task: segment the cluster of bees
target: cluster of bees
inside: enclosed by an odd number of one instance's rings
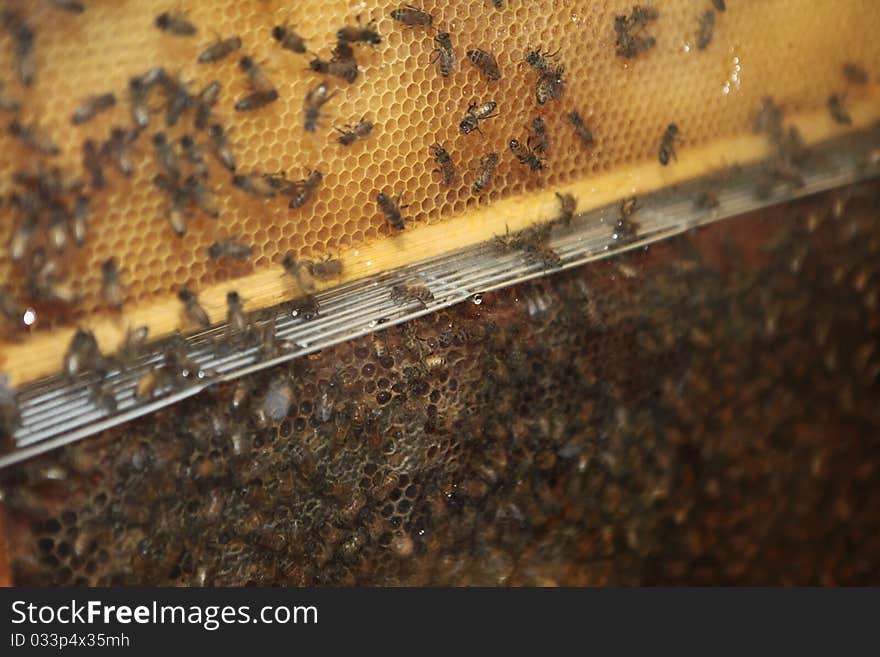
[[[794,125],[784,126],[783,121],[783,111],[770,96],[765,96],[761,101],[753,121],[752,127],[754,134],[763,134],[767,139],[771,149],[771,154],[755,190],[756,197],[763,199],[769,197],[778,185],[782,185],[793,190],[805,187],[804,170],[814,157],[806,146],[798,128]],[[828,97],[827,105],[831,118],[840,125],[852,125],[852,119],[844,104],[845,95],[834,93]],[[848,61],[842,65],[841,71],[844,79],[849,85],[858,86],[867,84],[869,79],[867,72],[857,64]]]
[[[307,170],[303,179],[291,180],[283,173],[240,172],[226,130],[213,113],[223,86],[215,79],[194,94],[185,82],[160,66],[130,78],[127,92],[132,126],[113,126],[104,142],[86,138],[82,146],[83,177],[70,179],[43,162],[61,151],[36,123],[26,124],[16,117],[7,124],[7,132],[40,158],[36,168],[16,171],[8,204],[20,217],[10,245],[10,259],[22,267],[28,295],[34,300],[70,304],[78,301],[58,258],[71,240],[81,247],[87,239],[90,195],[105,188],[107,166],[128,178],[135,173],[131,150],[152,121],[152,95],[162,95],[166,130],[192,118],[192,131],[174,139],[163,129],[149,137],[158,171],[151,181],[167,198],[167,219],[175,235],[185,235],[188,218],[195,212],[216,220],[220,214],[208,185],[208,153],[229,173],[233,187],[264,200],[287,196],[289,209],[302,208],[317,194],[324,176],[320,170]],[[382,43],[374,21],[364,24],[357,16],[357,24],[340,27],[328,59],[313,55],[308,68],[326,77],[309,89],[303,103],[303,129],[315,133],[322,119],[324,106],[337,94],[328,78],[354,83],[359,73],[356,49]],[[782,129],[780,111],[766,98],[754,130],[768,134],[777,155],[768,174],[768,183],[803,184],[800,172],[807,154],[796,128]],[[558,194],[561,210],[556,218],[527,230],[496,238],[495,245],[503,251],[518,250],[550,267],[560,265],[559,256],[547,245],[554,226],[569,224],[577,209],[574,196]],[[631,60],[657,45],[649,27],[661,16],[657,8],[638,5],[614,19],[617,55]],[[436,28],[433,14],[407,4],[391,11],[389,16],[401,27],[435,32],[432,59],[442,76],[447,78],[459,63],[451,33]],[[308,317],[317,313],[316,280],[330,280],[343,275],[342,261],[333,258],[313,263],[288,253],[281,264],[305,295],[298,303]],[[565,66],[557,61],[558,53],[530,48],[523,59],[535,72],[534,100],[540,107],[565,95]],[[250,90],[235,102],[234,110],[247,113],[279,100],[278,89],[251,56],[241,55],[237,61]],[[33,30],[18,13],[0,10],[0,26],[11,35],[19,78],[26,87],[34,81]],[[544,119],[536,115],[524,142],[512,137],[507,145],[512,157],[529,172],[542,172],[551,141]],[[65,358],[65,372],[71,376],[86,369],[105,373],[107,364],[90,333],[79,330]],[[471,102],[457,124],[460,134],[481,133],[481,124],[500,115],[496,100]],[[102,265],[102,294],[108,308],[120,309],[126,299],[118,265],[112,258]],[[81,125],[118,104],[114,92],[85,97],[71,113],[71,124]],[[208,66],[232,56],[244,47],[240,36],[218,37],[198,54],[197,63]],[[409,220],[399,196],[377,190],[375,202],[393,232],[404,230]],[[155,17],[155,28],[173,37],[190,38],[200,31],[183,12],[169,11]],[[212,259],[248,260],[252,247],[227,235],[211,244],[206,254]],[[466,58],[490,84],[503,77],[498,61],[488,48],[467,49]],[[612,237],[618,241],[638,237],[637,200],[624,199]],[[470,191],[479,195],[491,185],[502,156],[496,150],[483,154]],[[281,49],[302,55],[309,54],[305,40],[288,24],[273,26],[271,36]],[[711,43],[717,12],[725,11],[725,0],[711,0],[695,33],[698,50]],[[183,287],[178,294],[188,324],[205,328],[211,323],[194,292]],[[343,148],[370,137],[375,124],[366,116],[336,129]],[[442,183],[450,186],[459,174],[452,155],[438,142],[429,149]],[[236,334],[257,335],[243,315],[244,302],[236,292],[228,293],[228,321]],[[670,123],[660,137],[657,160],[664,166],[674,159],[681,134],[677,123]],[[425,286],[398,285],[390,292],[393,301],[425,305],[434,298]],[[592,129],[576,109],[565,114],[576,142],[588,149],[595,145]],[[173,373],[159,382],[171,385],[188,379],[192,369],[180,346],[164,368]],[[833,94],[827,105],[836,122],[850,123],[843,96]],[[8,319],[21,319],[21,308],[0,287],[0,310]],[[865,83],[868,77],[857,65],[847,64],[843,71],[850,83]],[[17,113],[21,105],[0,88],[0,112]],[[135,331],[120,349],[129,358],[147,334]],[[53,6],[78,14],[86,9],[80,1],[50,0]]]
[[[571,195],[559,196],[561,205],[560,215],[541,226],[496,238],[495,244],[504,251],[519,249],[540,260],[547,266],[558,266],[559,258],[548,245],[552,227],[569,222],[576,209],[576,201]],[[632,59],[656,45],[656,39],[647,33],[648,26],[659,18],[659,9],[635,5],[630,13],[616,16],[614,22],[617,55]],[[557,52],[545,52],[539,48],[528,51],[523,60],[537,72],[534,96],[539,107],[563,97],[565,89],[565,66],[556,62]],[[551,141],[544,120],[538,115],[532,121],[530,133],[525,141],[515,138],[509,140],[508,149],[516,161],[532,172],[542,172]],[[459,133],[480,132],[480,123],[499,115],[497,103],[493,100],[470,103],[459,125]],[[612,238],[616,240],[631,240],[638,235],[638,224],[632,217],[638,206],[634,199],[624,199]],[[443,76],[449,75],[457,61],[449,32],[439,32],[435,38],[436,47],[432,61],[436,61]],[[376,197],[377,203],[392,229],[401,230],[407,225],[399,199],[381,191]],[[710,0],[714,8],[707,9],[701,18],[696,37],[698,50],[705,49],[712,40],[716,11],[723,12],[726,8],[724,0]],[[501,71],[493,54],[483,49],[467,50],[467,59],[491,82],[501,78]],[[500,154],[493,150],[482,157],[471,191],[477,195],[490,184],[500,161]],[[440,144],[433,144],[430,149],[442,183],[447,186],[454,181],[457,173],[451,154]],[[677,123],[670,123],[661,136],[658,149],[658,161],[665,166],[676,157],[676,144],[682,140]],[[592,130],[577,109],[565,115],[576,141],[586,148],[594,147],[595,142]],[[392,18],[408,26],[428,28],[433,27],[433,17],[418,8],[408,6],[392,12]]]

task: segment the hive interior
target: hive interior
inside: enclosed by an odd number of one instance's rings
[[[96,437],[1,471],[0,484],[15,580],[18,584],[265,585],[321,585],[876,584],[880,579],[880,431],[878,325],[880,242],[877,232],[877,182],[710,226],[651,247],[499,292],[256,374],[245,381],[247,393],[236,406],[235,384],[227,384]]]
[[[158,171],[149,137],[161,128],[174,137],[193,132],[191,115],[166,130],[158,94],[153,94],[154,118],[135,144],[135,175],[128,180],[108,170],[108,189],[93,194],[89,239],[83,248],[68,246],[60,260],[81,299],[69,309],[38,304],[36,331],[81,322],[107,310],[100,297],[101,263],[114,256],[122,269],[129,307],[144,307],[187,284],[196,290],[278,264],[288,251],[316,259],[382,239],[393,233],[374,202],[377,191],[403,196],[411,226],[460,218],[473,207],[626,169],[634,164],[656,161],[659,139],[669,122],[677,122],[685,140],[678,148],[689,149],[750,131],[750,118],[761,96],[772,94],[788,116],[821,109],[831,92],[846,93],[853,104],[871,94],[880,64],[880,43],[863,37],[880,29],[880,19],[869,0],[811,2],[809,11],[797,0],[729,4],[717,17],[713,42],[702,52],[694,48],[697,23],[710,2],[671,1],[658,3],[661,17],[648,28],[659,45],[632,61],[614,55],[614,15],[630,10],[631,3],[510,2],[500,11],[489,2],[424,3],[436,26],[451,33],[459,65],[446,79],[431,62],[434,32],[403,27],[388,16],[395,2],[298,2],[295,7],[273,1],[164,3],[93,1],[80,16],[52,9],[48,2],[6,2],[36,28],[36,84],[26,91],[15,80],[9,35],[0,31],[0,65],[8,94],[22,99],[24,121],[36,120],[62,149],[61,155],[50,160],[72,175],[80,174],[83,139],[106,140],[113,125],[129,126],[128,79],[160,64],[181,77],[194,93],[215,78],[224,85],[215,113],[228,129],[241,172],[282,172],[299,179],[310,169],[321,170],[325,178],[313,201],[301,209],[288,210],[285,198],[261,201],[231,186],[229,174],[208,156],[215,202],[222,213],[217,221],[195,212],[184,238],[175,237],[166,219],[167,199],[149,182]],[[334,94],[317,133],[303,130],[304,95],[323,78],[308,70],[309,57],[282,50],[270,35],[273,25],[289,23],[305,38],[309,49],[328,59],[338,27],[356,22],[357,15],[374,23],[383,40],[379,46],[355,45],[360,72],[354,85],[330,77]],[[554,59],[567,68],[565,96],[540,107],[535,100],[536,73],[522,58],[535,47],[558,52]],[[544,171],[537,176],[515,162],[506,146],[509,138],[524,140],[533,117],[543,117],[552,140]],[[279,101],[244,114],[232,108],[248,89],[237,63],[239,54],[251,54],[278,89]],[[237,237],[254,247],[250,264],[208,261],[206,247],[222,237]],[[0,164],[0,193],[9,194],[12,172],[35,159],[4,131],[0,146],[7,155]],[[70,115],[82,97],[115,92],[118,105],[82,126],[71,126]],[[216,35],[241,35],[243,49],[217,64],[196,64],[197,55]],[[458,125],[470,102],[496,100],[499,116],[481,123],[482,134],[459,135]],[[153,24],[159,12],[181,10],[200,30],[194,38],[162,34]],[[365,115],[377,124],[371,137],[346,148],[337,143],[334,127],[355,122]],[[465,51],[477,46],[495,53],[503,79],[490,83],[466,60]],[[502,154],[495,180],[480,196],[470,192],[479,160],[490,150]],[[452,186],[443,187],[428,149],[436,141],[449,151],[459,172]],[[18,270],[5,251],[0,256],[0,275],[19,302],[30,305]],[[596,144],[588,150],[575,141],[564,116],[577,109],[592,128]],[[871,85],[859,88],[847,85],[840,72],[843,62],[856,62],[871,72]],[[14,221],[0,221],[0,243],[10,240]],[[6,337],[15,337],[20,328],[6,324]]]

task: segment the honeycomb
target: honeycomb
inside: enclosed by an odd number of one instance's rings
[[[396,238],[374,202],[377,191],[404,198],[409,232],[445,221],[452,242],[458,239],[451,227],[477,209],[583,182],[582,208],[613,179],[632,192],[646,181],[626,178],[633,166],[648,166],[661,185],[669,173],[656,163],[659,140],[670,121],[681,127],[680,157],[751,133],[751,116],[761,96],[771,94],[790,116],[825,113],[827,95],[838,91],[852,108],[874,103],[880,44],[864,36],[880,29],[880,17],[869,0],[801,2],[797,0],[733,3],[717,17],[713,39],[705,51],[695,48],[697,24],[709,1],[674,0],[656,3],[662,15],[650,27],[658,46],[632,60],[615,56],[614,16],[630,10],[630,2],[513,2],[498,10],[489,1],[424,2],[437,28],[450,32],[459,63],[447,78],[432,64],[435,31],[404,28],[389,17],[397,2],[260,1],[120,2],[86,1],[87,10],[78,16],[52,8],[48,2],[5,1],[4,7],[20,14],[35,30],[36,83],[26,90],[16,80],[10,34],[0,30],[0,64],[6,94],[22,100],[21,120],[37,122],[62,150],[52,161],[72,177],[82,175],[81,150],[84,139],[105,140],[113,126],[131,126],[128,79],[160,64],[186,82],[193,94],[215,79],[223,84],[215,116],[227,128],[240,172],[283,172],[295,180],[318,168],[324,180],[310,204],[291,211],[283,199],[259,200],[232,186],[227,172],[208,156],[209,182],[219,219],[194,212],[184,238],[175,237],[166,218],[167,198],[150,183],[159,170],[149,137],[165,126],[158,94],[153,96],[153,120],[134,145],[135,174],[127,179],[107,169],[107,189],[93,194],[88,240],[82,248],[67,246],[60,263],[81,299],[71,307],[36,303],[27,296],[19,266],[0,253],[0,277],[18,302],[38,311],[30,332],[39,335],[106,316],[118,318],[101,300],[101,263],[113,256],[121,267],[128,311],[161,314],[175,307],[173,294],[180,287],[244,286],[254,272],[280,272],[280,261],[290,250],[308,259],[356,253],[366,246]],[[323,78],[308,69],[309,56],[282,50],[270,35],[273,25],[288,24],[304,37],[309,50],[328,59],[338,27],[355,24],[358,16],[382,34],[382,44],[354,46],[360,72],[353,85],[329,77],[333,94],[317,132],[303,129],[303,103],[307,92]],[[540,107],[535,100],[536,71],[522,60],[528,50],[539,47],[555,54],[553,60],[565,66],[565,95]],[[279,100],[253,112],[236,112],[232,106],[249,91],[237,61],[241,53],[251,55],[279,91]],[[511,137],[524,141],[535,116],[543,117],[551,139],[545,169],[537,176],[515,161],[506,146]],[[0,138],[0,194],[9,196],[13,171],[34,163],[34,156],[4,131]],[[205,250],[215,240],[235,236],[254,248],[251,262],[208,261]],[[82,97],[115,92],[117,104],[83,125],[71,126],[70,116]],[[181,10],[200,29],[194,38],[170,36],[153,26],[159,12]],[[471,102],[498,102],[498,117],[481,122],[481,133],[460,134],[458,126]],[[244,47],[218,63],[197,64],[197,55],[217,38],[240,35]],[[365,116],[376,124],[373,135],[346,148],[337,143],[335,128]],[[479,161],[490,150],[502,154],[494,180],[481,195],[470,192]],[[476,47],[493,52],[502,71],[501,80],[489,81],[467,60],[464,51]],[[429,149],[434,142],[444,145],[458,168],[452,185],[442,185]],[[575,109],[587,120],[596,141],[589,150],[576,141],[565,116]],[[846,61],[868,69],[871,82],[862,86],[847,84],[840,71]],[[4,207],[0,241],[8,244],[16,223]],[[192,131],[190,115],[166,132],[174,139]],[[418,242],[392,250],[416,260],[422,251]],[[5,325],[6,348],[21,337],[21,326]],[[37,368],[19,367],[18,378],[37,375]],[[393,263],[370,262],[374,272]],[[222,317],[222,302],[208,311]],[[286,295],[297,294],[291,281]]]
[[[0,473],[10,557],[16,584],[321,585],[877,584],[880,579],[880,432],[878,321],[880,237],[877,232],[877,182],[715,224],[654,246],[505,290],[287,363]]]

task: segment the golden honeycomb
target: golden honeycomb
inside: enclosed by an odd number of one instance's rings
[[[697,25],[710,1],[672,0],[656,3],[661,16],[648,27],[658,45],[634,60],[615,55],[614,16],[631,10],[632,2],[541,1],[505,3],[503,10],[486,1],[423,2],[423,8],[433,14],[435,30],[406,28],[389,17],[400,2],[235,1],[150,2],[86,0],[86,12],[76,15],[53,8],[49,2],[7,0],[3,7],[20,14],[36,31],[36,82],[26,90],[16,80],[10,36],[0,30],[0,69],[5,93],[22,100],[21,120],[38,122],[62,150],[52,161],[72,176],[82,175],[81,148],[84,139],[106,140],[113,126],[131,126],[128,80],[159,64],[186,81],[192,94],[216,78],[223,86],[215,114],[228,131],[240,172],[284,172],[294,180],[317,168],[325,176],[316,196],[304,207],[290,211],[284,197],[261,201],[232,186],[229,173],[208,156],[209,181],[220,215],[217,221],[194,211],[184,238],[175,237],[166,218],[167,198],[150,183],[158,171],[150,138],[159,129],[176,138],[193,131],[191,115],[166,130],[159,93],[151,96],[152,122],[134,145],[135,174],[127,180],[107,167],[108,188],[92,195],[91,221],[86,246],[66,248],[61,261],[81,300],[69,309],[37,307],[38,319],[30,333],[42,334],[115,315],[101,301],[101,262],[116,257],[128,295],[124,313],[161,314],[176,307],[173,293],[184,284],[199,292],[218,286],[243,286],[242,297],[257,302],[247,288],[260,272],[288,297],[297,293],[294,283],[281,277],[279,262],[290,250],[310,259],[343,254],[349,276],[365,272],[359,250],[390,242],[386,256],[367,263],[374,271],[423,256],[430,241],[406,236],[442,222],[451,247],[467,239],[451,229],[482,207],[502,230],[512,206],[539,193],[577,185],[581,208],[625,190],[631,192],[675,182],[676,177],[737,159],[729,144],[751,140],[751,117],[761,97],[771,94],[790,117],[822,116],[805,135],[815,137],[837,130],[824,107],[830,93],[845,94],[857,128],[880,115],[875,97],[880,45],[868,36],[880,29],[880,16],[871,0],[733,2],[717,16],[713,40],[705,51],[695,48]],[[383,40],[378,46],[354,45],[360,73],[353,85],[328,77],[334,93],[317,132],[303,130],[303,98],[323,77],[309,70],[310,57],[283,50],[270,34],[274,25],[288,24],[304,37],[309,50],[328,59],[339,27],[373,20]],[[232,105],[249,91],[237,59],[244,54],[252,55],[278,90],[279,100],[253,112],[236,112]],[[539,46],[565,68],[565,94],[539,107],[535,99],[536,70],[523,61],[525,53]],[[525,142],[533,117],[543,117],[552,140],[543,172],[534,174],[515,161],[506,145],[512,137]],[[9,195],[13,170],[35,164],[34,156],[4,131],[0,137],[0,194]],[[49,373],[11,348],[23,329],[6,325],[0,363],[18,381]],[[237,237],[252,245],[254,255],[250,264],[208,261],[206,247],[223,237]],[[377,191],[402,196],[409,222],[404,236],[395,236],[374,202]],[[118,104],[84,125],[72,126],[70,116],[82,97],[115,92]],[[174,37],[155,28],[154,19],[162,11],[182,11],[199,29],[194,37]],[[481,133],[460,134],[458,126],[471,102],[497,101],[498,117],[481,122]],[[663,169],[656,161],[660,136],[671,121],[681,126],[680,160]],[[459,63],[447,78],[432,61],[436,31],[449,31]],[[197,64],[197,55],[218,37],[241,36],[243,48],[217,63]],[[347,148],[337,144],[334,127],[355,122],[365,115],[376,124],[372,136]],[[502,155],[494,181],[478,196],[470,191],[480,159],[491,150]],[[501,67],[502,79],[489,82],[464,56],[471,47],[492,51]],[[459,174],[451,187],[442,185],[429,149],[438,142],[451,153]],[[20,272],[4,251],[0,256],[0,277],[19,303],[28,305]],[[596,139],[592,149],[577,142],[565,116],[575,109],[586,119]],[[849,85],[840,72],[845,61],[859,64],[871,74],[868,86]],[[7,244],[15,227],[9,209],[2,208],[0,242]],[[57,366],[64,344],[33,343],[31,351],[49,354]],[[224,293],[207,298],[212,319],[223,316]],[[707,153],[714,147],[716,156],[687,165],[688,153]],[[157,333],[175,328],[166,322]]]

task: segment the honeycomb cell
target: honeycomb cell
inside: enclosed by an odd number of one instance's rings
[[[151,183],[158,170],[150,139],[160,129],[174,141],[189,133],[207,147],[208,134],[194,130],[191,109],[173,126],[166,126],[163,93],[150,93],[150,124],[132,144],[133,175],[125,177],[106,164],[106,187],[93,191],[89,237],[83,248],[66,248],[62,263],[80,298],[77,304],[47,317],[38,330],[81,320],[101,308],[99,265],[112,255],[122,263],[130,298],[143,302],[187,282],[196,288],[220,282],[240,270],[201,264],[206,247],[220,237],[234,235],[253,244],[257,268],[278,262],[289,249],[319,257],[390,234],[373,201],[378,188],[406,196],[411,225],[452,219],[470,207],[655,160],[658,136],[670,121],[678,121],[690,148],[749,130],[749,115],[763,95],[772,94],[787,112],[819,110],[830,92],[848,92],[854,102],[865,92],[846,88],[839,72],[842,61],[856,61],[874,73],[880,65],[880,46],[872,39],[840,39],[856,23],[863,34],[876,32],[880,19],[870,0],[814,2],[806,13],[798,0],[776,0],[733,7],[717,17],[714,39],[703,52],[695,48],[695,30],[702,8],[686,0],[665,0],[652,32],[659,44],[643,56],[625,61],[614,55],[613,18],[633,3],[588,3],[560,0],[509,4],[500,12],[489,3],[458,0],[433,6],[437,27],[451,32],[459,66],[445,79],[431,62],[434,34],[400,27],[388,15],[399,2],[380,0],[362,5],[304,0],[294,6],[275,0],[252,2],[189,0],[183,4],[200,31],[192,39],[172,38],[153,27],[154,15],[167,8],[161,3],[128,1],[90,4],[82,15],[46,11],[39,3],[13,3],[37,33],[36,84],[26,90],[15,79],[9,35],[0,33],[0,69],[6,92],[22,99],[22,120],[37,122],[60,148],[60,156],[38,160],[4,131],[0,138],[0,195],[14,191],[12,172],[24,166],[58,166],[70,180],[83,177],[81,147],[84,139],[106,140],[114,126],[130,126],[129,79],[157,65],[180,77],[193,94],[214,79],[223,84],[212,119],[225,127],[240,171],[302,175],[306,168],[317,168],[326,175],[318,199],[290,214],[283,199],[256,199],[231,187],[230,175],[208,151],[209,187],[220,216],[216,222],[192,210],[184,238],[175,237],[168,223],[169,199]],[[308,49],[328,58],[337,26],[353,22],[360,12],[374,18],[384,41],[376,47],[354,46],[360,69],[354,85],[327,77],[332,93],[315,134],[303,130],[304,95],[323,78],[308,69],[308,57],[282,50],[271,36],[272,26],[290,23],[306,40]],[[279,100],[253,112],[237,112],[233,105],[249,88],[235,56],[211,65],[195,64],[196,55],[214,38],[211,32],[242,37],[242,54],[253,56],[279,91]],[[510,158],[505,145],[512,136],[524,140],[532,117],[543,117],[552,141],[545,175],[532,177]],[[565,68],[566,89],[563,98],[538,107],[533,94],[538,73],[522,60],[527,50],[540,46]],[[482,134],[460,135],[456,127],[469,103],[491,97],[499,103],[499,117],[483,123]],[[81,126],[70,125],[70,113],[80,97],[110,91],[117,95],[117,105]],[[491,188],[476,198],[469,192],[478,155],[491,149],[504,153]],[[448,193],[439,187],[427,149],[435,140],[445,144],[460,172]],[[565,114],[577,107],[594,130],[598,144],[587,154],[571,142]],[[372,136],[347,148],[337,144],[333,127],[354,122],[366,114],[377,123]],[[467,60],[464,52],[475,46],[493,51],[503,76],[490,84]],[[11,262],[5,250],[0,256],[0,276],[15,297],[28,302],[22,266]],[[6,203],[0,210],[0,243],[7,244],[19,219]],[[807,63],[803,48],[785,47],[789,43],[810,43]]]

